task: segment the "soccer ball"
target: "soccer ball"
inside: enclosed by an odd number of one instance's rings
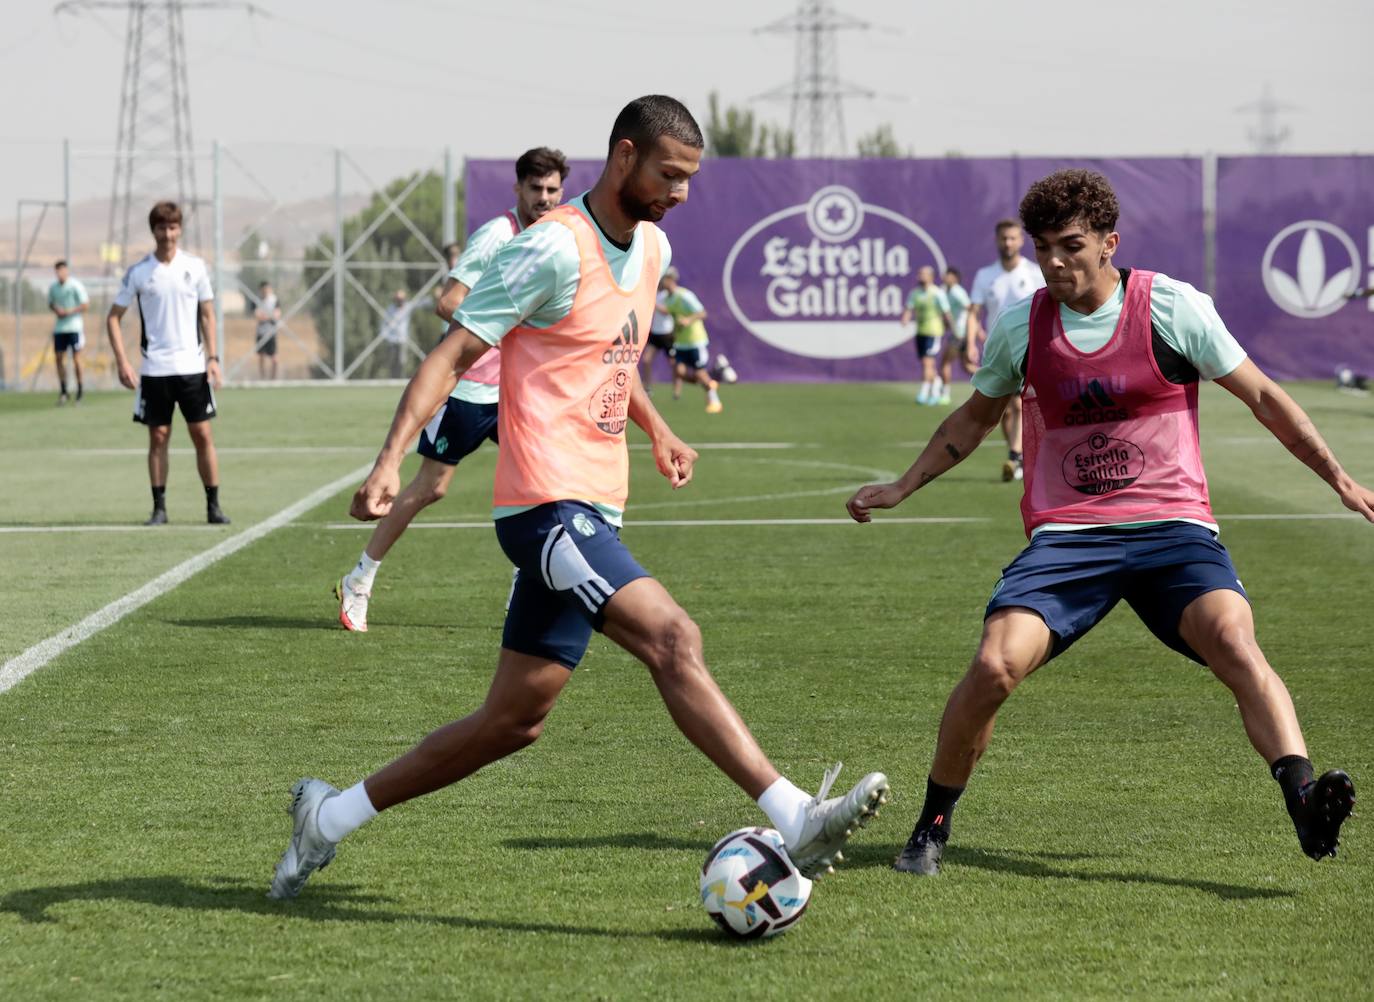
[[[742,828],[727,835],[712,848],[701,869],[700,884],[701,900],[708,914],[725,931],[740,938],[750,939],[771,937],[787,930],[799,921],[807,908],[813,882],[798,871],[786,853],[782,837],[776,830],[764,828]]]

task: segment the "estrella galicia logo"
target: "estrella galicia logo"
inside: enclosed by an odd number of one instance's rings
[[[1064,481],[1080,493],[1094,496],[1106,494],[1130,485],[1140,477],[1144,468],[1144,452],[1135,443],[1115,438],[1096,431],[1088,439],[1078,443],[1068,450],[1062,462]]]
[[[834,359],[858,358],[882,353],[910,340],[911,334],[898,323],[916,271],[926,264],[943,273],[946,263],[941,249],[927,231],[897,211],[863,201],[859,194],[842,184],[819,187],[807,202],[772,213],[748,227],[729,250],[721,280],[727,304],[737,321],[755,337],[782,351],[813,358]]]
[[[1304,220],[1285,227],[1269,242],[1261,266],[1264,286],[1270,297],[1281,309],[1293,316],[1305,319],[1316,319],[1336,313],[1358,287],[1360,274],[1360,255],[1355,243],[1344,230],[1324,220]],[[1335,258],[1329,266],[1328,257]]]
[[[584,513],[578,512],[572,517],[572,525],[579,533],[585,537],[589,537],[594,536],[597,530],[594,522]]]

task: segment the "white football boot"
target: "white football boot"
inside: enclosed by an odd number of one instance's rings
[[[339,602],[339,622],[347,630],[354,632],[368,632],[367,615],[370,592],[356,589],[352,586],[349,576],[345,576],[334,586],[334,593]]]
[[[276,867],[268,897],[279,900],[293,898],[299,894],[311,873],[328,865],[335,855],[337,844],[326,839],[319,830],[318,817],[320,808],[325,800],[339,795],[340,790],[319,779],[303,778],[292,787],[292,800],[287,809],[293,820],[293,833],[287,848]]]
[[[792,861],[803,875],[813,879],[833,871],[833,864],[843,860],[841,850],[852,833],[878,816],[880,806],[887,802],[890,789],[887,777],[879,771],[866,775],[843,797],[825,799],[843,766],[838,763],[825,773],[821,787],[808,805],[801,833],[794,846],[787,847]]]

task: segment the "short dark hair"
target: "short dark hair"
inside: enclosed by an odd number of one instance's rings
[[[674,98],[663,95],[647,95],[630,102],[620,112],[613,126],[608,146],[608,157],[621,139],[627,139],[634,145],[640,156],[644,155],[660,137],[667,136],[697,149],[703,149],[705,144],[700,127],[686,106]]]
[[[445,256],[452,254],[461,252],[462,248],[462,243],[454,242],[443,245],[442,252]]]
[[[1021,223],[1015,219],[1007,218],[1003,218],[998,221],[995,226],[995,234],[1000,235],[1004,230],[1012,228],[1021,229]]]
[[[64,259],[59,259],[54,266],[55,269],[61,268],[68,267],[68,262]]]
[[[528,150],[517,159],[515,166],[517,181],[523,181],[530,177],[540,178],[557,171],[561,180],[565,180],[570,169],[565,156],[561,150],[544,147],[537,147]]]
[[[259,282],[259,289],[263,288],[270,287],[271,282],[265,279]]]
[[[170,224],[174,223],[180,225],[183,221],[181,208],[174,201],[160,201],[154,205],[149,215],[149,222],[150,230],[154,229],[161,223]]]
[[[950,266],[945,269],[945,274],[952,275],[959,281],[962,277],[961,272],[957,267]]]
[[[1106,177],[1098,172],[1086,169],[1064,169],[1053,173],[1031,185],[1020,205],[1020,216],[1028,232],[1033,236],[1046,231],[1061,229],[1078,219],[1094,232],[1107,233],[1115,229],[1120,209],[1117,197]]]

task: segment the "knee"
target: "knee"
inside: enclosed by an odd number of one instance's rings
[[[1000,705],[1014,691],[1026,672],[1003,652],[995,649],[980,649],[969,670],[967,677],[976,695],[983,699]]]
[[[651,647],[647,666],[657,675],[670,677],[683,675],[701,664],[702,634],[696,623],[683,611],[679,609],[656,628]]]
[[[496,743],[509,753],[530,746],[541,736],[545,726],[546,714],[540,712],[528,711],[496,714],[489,718],[489,732]]]
[[[443,499],[447,495],[448,483],[446,479],[430,481],[424,485],[422,497],[422,505],[427,506],[433,504]]]
[[[170,427],[156,427],[150,433],[150,446],[155,450],[161,451],[166,449],[170,440]]]
[[[1208,666],[1219,678],[1228,683],[1262,677],[1267,671],[1267,665],[1259,648],[1252,631],[1246,624],[1238,621],[1223,621],[1213,626],[1205,640],[1203,654]]]

